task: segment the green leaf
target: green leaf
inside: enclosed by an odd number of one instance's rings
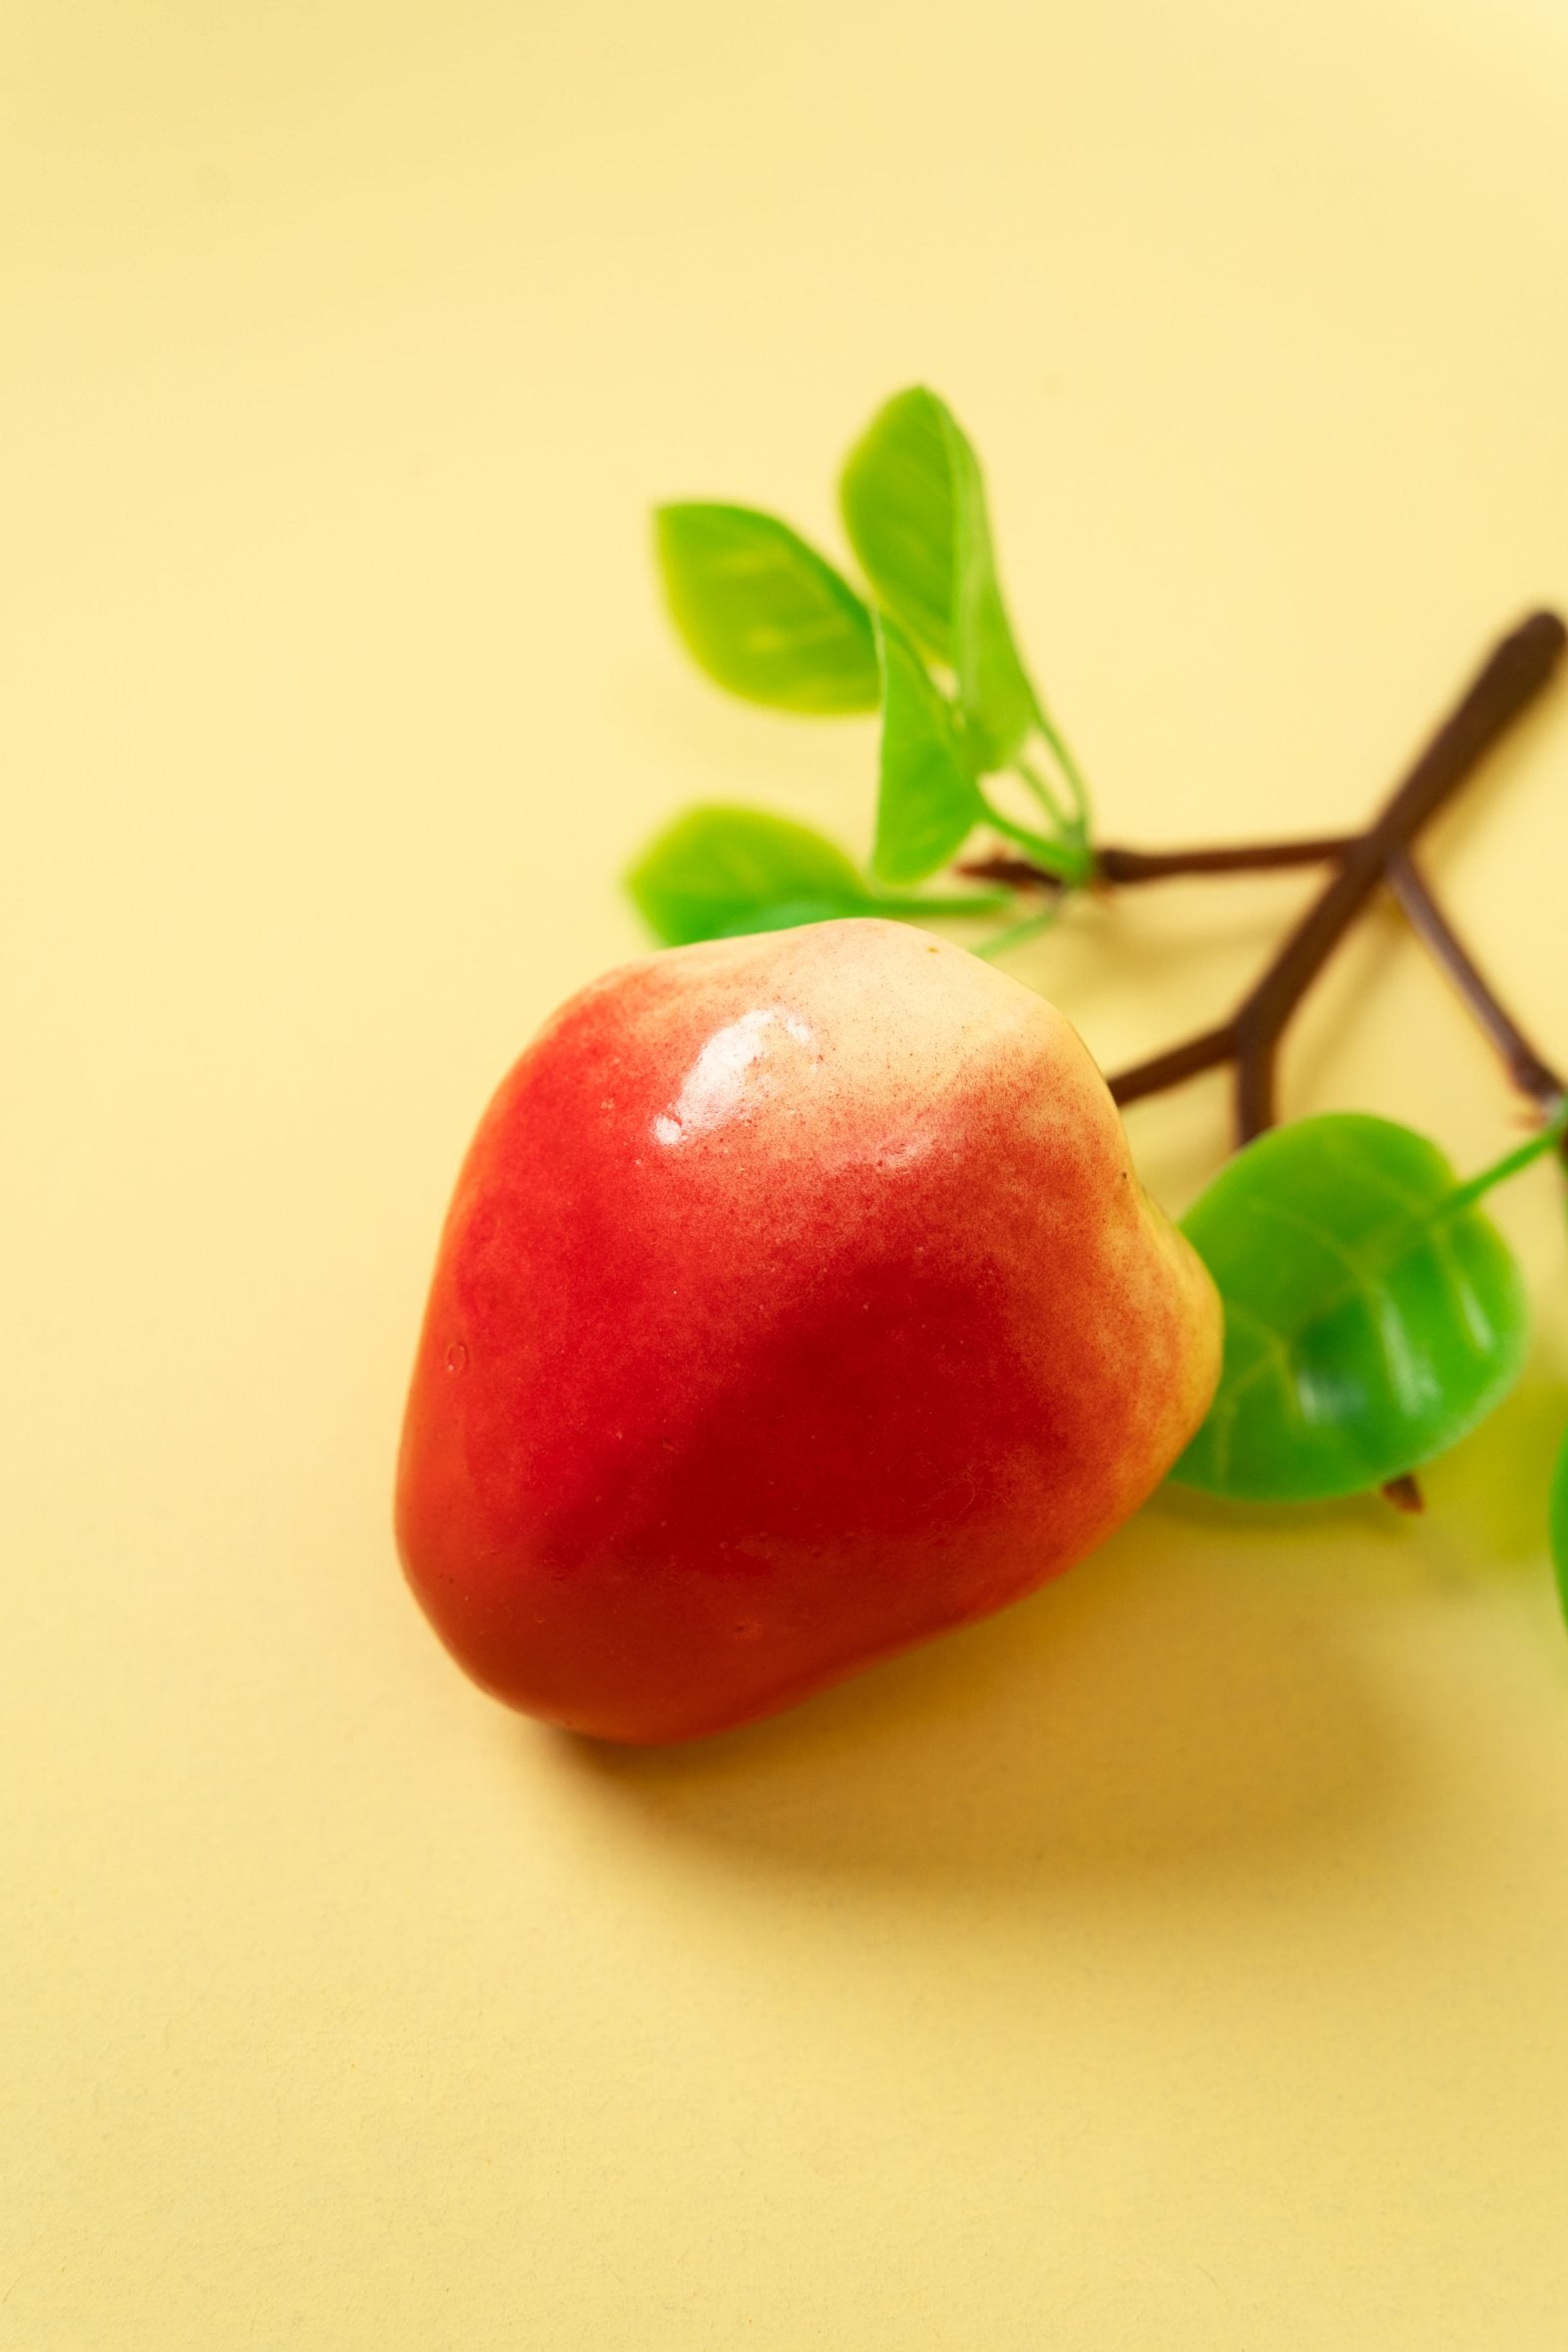
[[[957,517],[955,553],[955,648],[960,702],[983,765],[1001,767],[1016,756],[1036,724],[1036,698],[1015,646],[997,578],[980,472],[974,453],[954,422],[949,418]]]
[[[1568,1616],[1568,1438],[1566,1436],[1556,1464],[1550,1492],[1549,1511],[1549,1535],[1558,1591],[1564,1613]]]
[[[860,598],[839,574],[783,521],[765,513],[734,505],[690,503],[664,506],[656,513],[656,546],[669,607],[677,628],[697,663],[722,686],[747,700],[793,712],[831,715],[875,710],[880,683],[870,616]]]
[[[846,531],[879,599],[921,645],[956,671],[959,703],[971,737],[975,767],[985,772],[1012,762],[1037,722],[1037,700],[1015,646],[997,576],[982,478],[975,452],[946,405],[931,391],[915,386],[886,403],[850,454],[841,476],[840,497]]]
[[[945,407],[930,393],[917,388],[896,395],[882,407],[846,460],[840,478],[840,507],[850,542],[882,605],[930,655],[956,668],[953,633],[954,503]]]
[[[923,880],[947,863],[973,828],[986,817],[986,808],[967,762],[950,707],[932,682],[910,640],[896,621],[884,615],[877,624],[882,666],[882,716],[877,813],[871,870],[884,882],[903,885]]]
[[[1333,1114],[1293,1123],[1264,1135],[1231,1161],[1182,1222],[1223,1295],[1226,1329],[1223,1375],[1207,1419],[1172,1473],[1179,1482],[1213,1493],[1254,1500],[1304,1501],[1371,1489],[1450,1447],[1501,1401],[1521,1370],[1527,1339],[1527,1296],[1512,1254],[1474,1202],[1505,1165],[1462,1188],[1437,1147],[1404,1126],[1362,1114]]]
[[[805,826],[754,809],[710,805],[690,809],[654,840],[627,876],[628,891],[656,935],[667,944],[678,944],[785,924],[868,912],[872,895],[851,861],[830,841]]]

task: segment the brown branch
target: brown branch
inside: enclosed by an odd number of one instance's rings
[[[1025,858],[1005,854],[960,862],[955,871],[965,878],[991,882],[1018,888],[1038,887],[1056,895],[1062,892],[1064,885],[1059,876]]]
[[[1386,873],[1551,679],[1568,639],[1562,620],[1551,612],[1537,612],[1500,643],[1366,832],[1351,839],[1326,884],[1228,1022],[1112,1078],[1110,1091],[1120,1104],[1139,1098],[1229,1059],[1235,1065],[1238,1140],[1245,1143],[1275,1122],[1277,1052],[1285,1029],[1304,996]]]
[[[1356,836],[1329,836],[1277,842],[1151,852],[1109,846],[1096,854],[1093,880],[1115,885],[1139,884],[1173,878],[1279,871],[1339,861],[1351,847]]]
[[[1091,885],[1126,886],[1175,878],[1279,871],[1325,864],[1341,858],[1357,836],[1326,836],[1276,842],[1155,851],[1109,846],[1095,851]],[[961,863],[957,870],[966,877],[1018,887],[1038,887],[1058,892],[1063,888],[1059,876],[1025,858],[1005,853]]]
[[[1498,1052],[1516,1087],[1548,1113],[1568,1094],[1568,1082],[1533,1046],[1485,980],[1407,850],[1389,856],[1382,875],[1420,941],[1444,970]],[[1096,852],[1094,882],[1114,887],[1179,877],[1279,871],[1340,860],[1361,836],[1339,835],[1195,849],[1150,852],[1112,846]],[[1118,1100],[1126,1104],[1235,1056],[1235,1022],[1229,1022],[1122,1073],[1116,1082]],[[1019,888],[1036,887],[1060,894],[1061,879],[1025,858],[1003,854],[966,862],[958,870],[962,875]]]
[[[1413,930],[1453,981],[1466,1004],[1499,1053],[1513,1084],[1546,1114],[1556,1110],[1568,1093],[1568,1083],[1540,1054],[1498,998],[1443,912],[1410,855],[1406,851],[1389,860],[1385,879]]]
[[[1236,1025],[1233,1020],[1201,1034],[1124,1071],[1110,1082],[1113,1097],[1120,1106],[1166,1089],[1204,1071],[1235,1059],[1238,1042]]]

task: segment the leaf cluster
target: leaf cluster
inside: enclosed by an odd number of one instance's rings
[[[950,410],[933,392],[917,386],[889,399],[851,450],[840,475],[840,513],[863,583],[857,586],[780,517],[748,506],[707,502],[668,504],[656,513],[656,553],[670,615],[689,652],[710,677],[733,694],[778,711],[823,717],[879,712],[878,788],[873,846],[865,873],[814,830],[744,809],[711,806],[688,811],[642,853],[627,882],[654,934],[670,944],[852,913],[992,915],[1008,903],[994,892],[969,890],[941,899],[908,895],[954,859],[981,825],[1015,840],[1066,886],[1086,880],[1092,867],[1087,796],[1078,770],[1025,670],[1003,600],[979,460]],[[1014,776],[1034,800],[1039,821],[1025,824],[995,801],[988,779]]]

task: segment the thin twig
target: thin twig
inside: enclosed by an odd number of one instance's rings
[[[1342,859],[1358,837],[1341,835],[1274,842],[1150,852],[1114,847],[1102,848],[1096,855],[1094,880],[1116,885],[1138,884],[1174,878],[1277,871],[1330,863]]]
[[[955,871],[965,878],[993,882],[1014,888],[1040,888],[1059,895],[1064,887],[1062,878],[1029,859],[1006,853],[960,862]]]
[[[1164,1090],[1206,1070],[1234,1060],[1238,1041],[1235,1021],[1227,1021],[1120,1073],[1110,1083],[1113,1097],[1120,1106]]]
[[[1090,883],[1120,887],[1179,878],[1279,871],[1325,864],[1341,858],[1357,836],[1338,835],[1273,842],[1156,851],[1110,846],[1096,850]],[[1060,877],[1029,859],[1003,854],[963,862],[957,870],[966,877],[993,882],[1017,888],[1038,887],[1058,891],[1063,887]]]
[[[1547,1115],[1559,1107],[1568,1093],[1568,1082],[1546,1061],[1505,1008],[1439,906],[1413,859],[1406,851],[1390,859],[1386,871],[1387,883],[1414,931],[1455,984],[1463,1000],[1498,1051],[1514,1085]]]

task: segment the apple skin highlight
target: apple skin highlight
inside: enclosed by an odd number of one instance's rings
[[[1014,1601],[1089,1552],[1148,1495],[1199,1425],[1219,1375],[1222,1318],[1207,1271],[1138,1182],[1106,1085],[1071,1026],[1047,1001],[958,948],[900,923],[858,919],[671,950],[611,971],[566,1004],[522,1055],[483,1116],[448,1213],[412,1381],[398,1466],[397,1531],[408,1581],[448,1650],[484,1689],[532,1715],[610,1741],[686,1740],[761,1717],[901,1648]]]

